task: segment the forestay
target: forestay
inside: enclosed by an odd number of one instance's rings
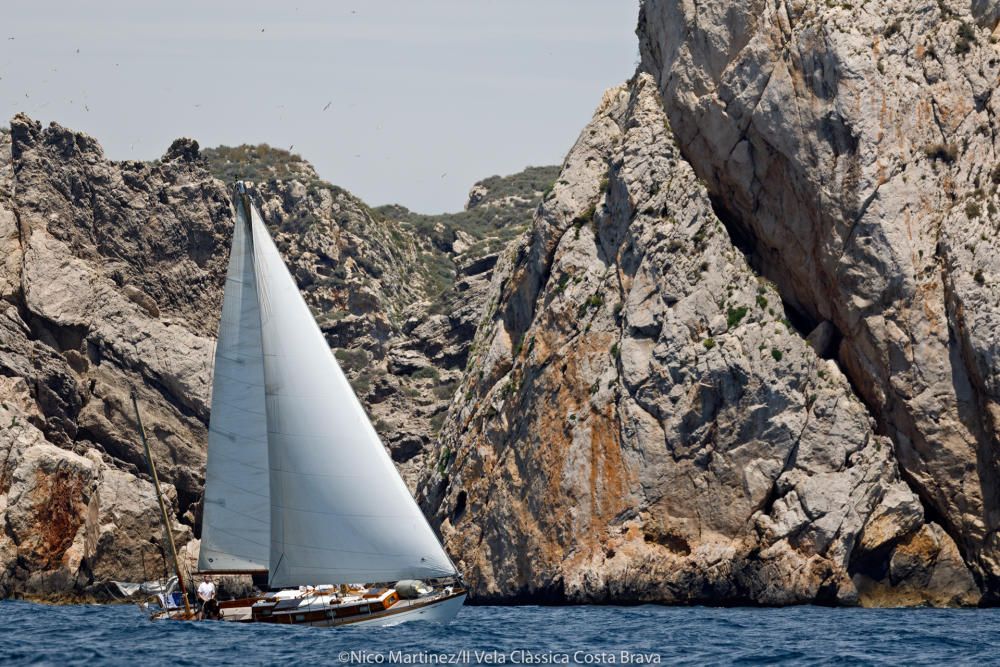
[[[352,582],[377,582],[450,576],[456,571],[402,480],[335,359],[255,209],[250,207],[262,336],[270,472],[271,518],[269,583],[273,587]]]
[[[205,571],[267,571],[270,546],[270,516],[268,450],[264,386],[264,370],[259,307],[249,217],[239,196],[236,202],[237,214],[227,275],[215,359],[199,570]]]

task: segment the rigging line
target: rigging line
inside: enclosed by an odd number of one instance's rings
[[[269,580],[273,578],[274,574],[276,574],[281,564],[284,560],[285,555],[283,551],[274,567],[274,569],[269,571]]]

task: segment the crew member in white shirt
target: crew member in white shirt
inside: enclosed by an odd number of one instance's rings
[[[208,575],[205,575],[197,590],[197,595],[199,603],[199,611],[202,612],[202,617],[204,617],[204,611],[206,603],[215,599],[216,595],[216,587]]]

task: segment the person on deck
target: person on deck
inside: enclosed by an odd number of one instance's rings
[[[205,575],[202,582],[198,585],[197,593],[200,619],[205,617],[206,607],[213,609],[217,609],[217,603],[215,603],[216,591],[216,587],[208,575]],[[211,601],[211,605],[207,604]]]

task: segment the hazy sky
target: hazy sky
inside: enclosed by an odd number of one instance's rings
[[[460,209],[471,183],[488,175],[514,173],[526,166],[559,163],[599,102],[602,91],[631,77],[637,58],[637,0],[502,0],[259,1],[177,0],[166,2],[103,0],[92,2],[16,2],[5,8],[0,35],[0,123],[22,110],[44,123],[52,121],[96,136],[111,159],[159,157],[177,136],[193,136],[204,146],[265,142],[300,153],[315,165],[321,176],[354,192],[371,204],[401,203],[424,213]]]

